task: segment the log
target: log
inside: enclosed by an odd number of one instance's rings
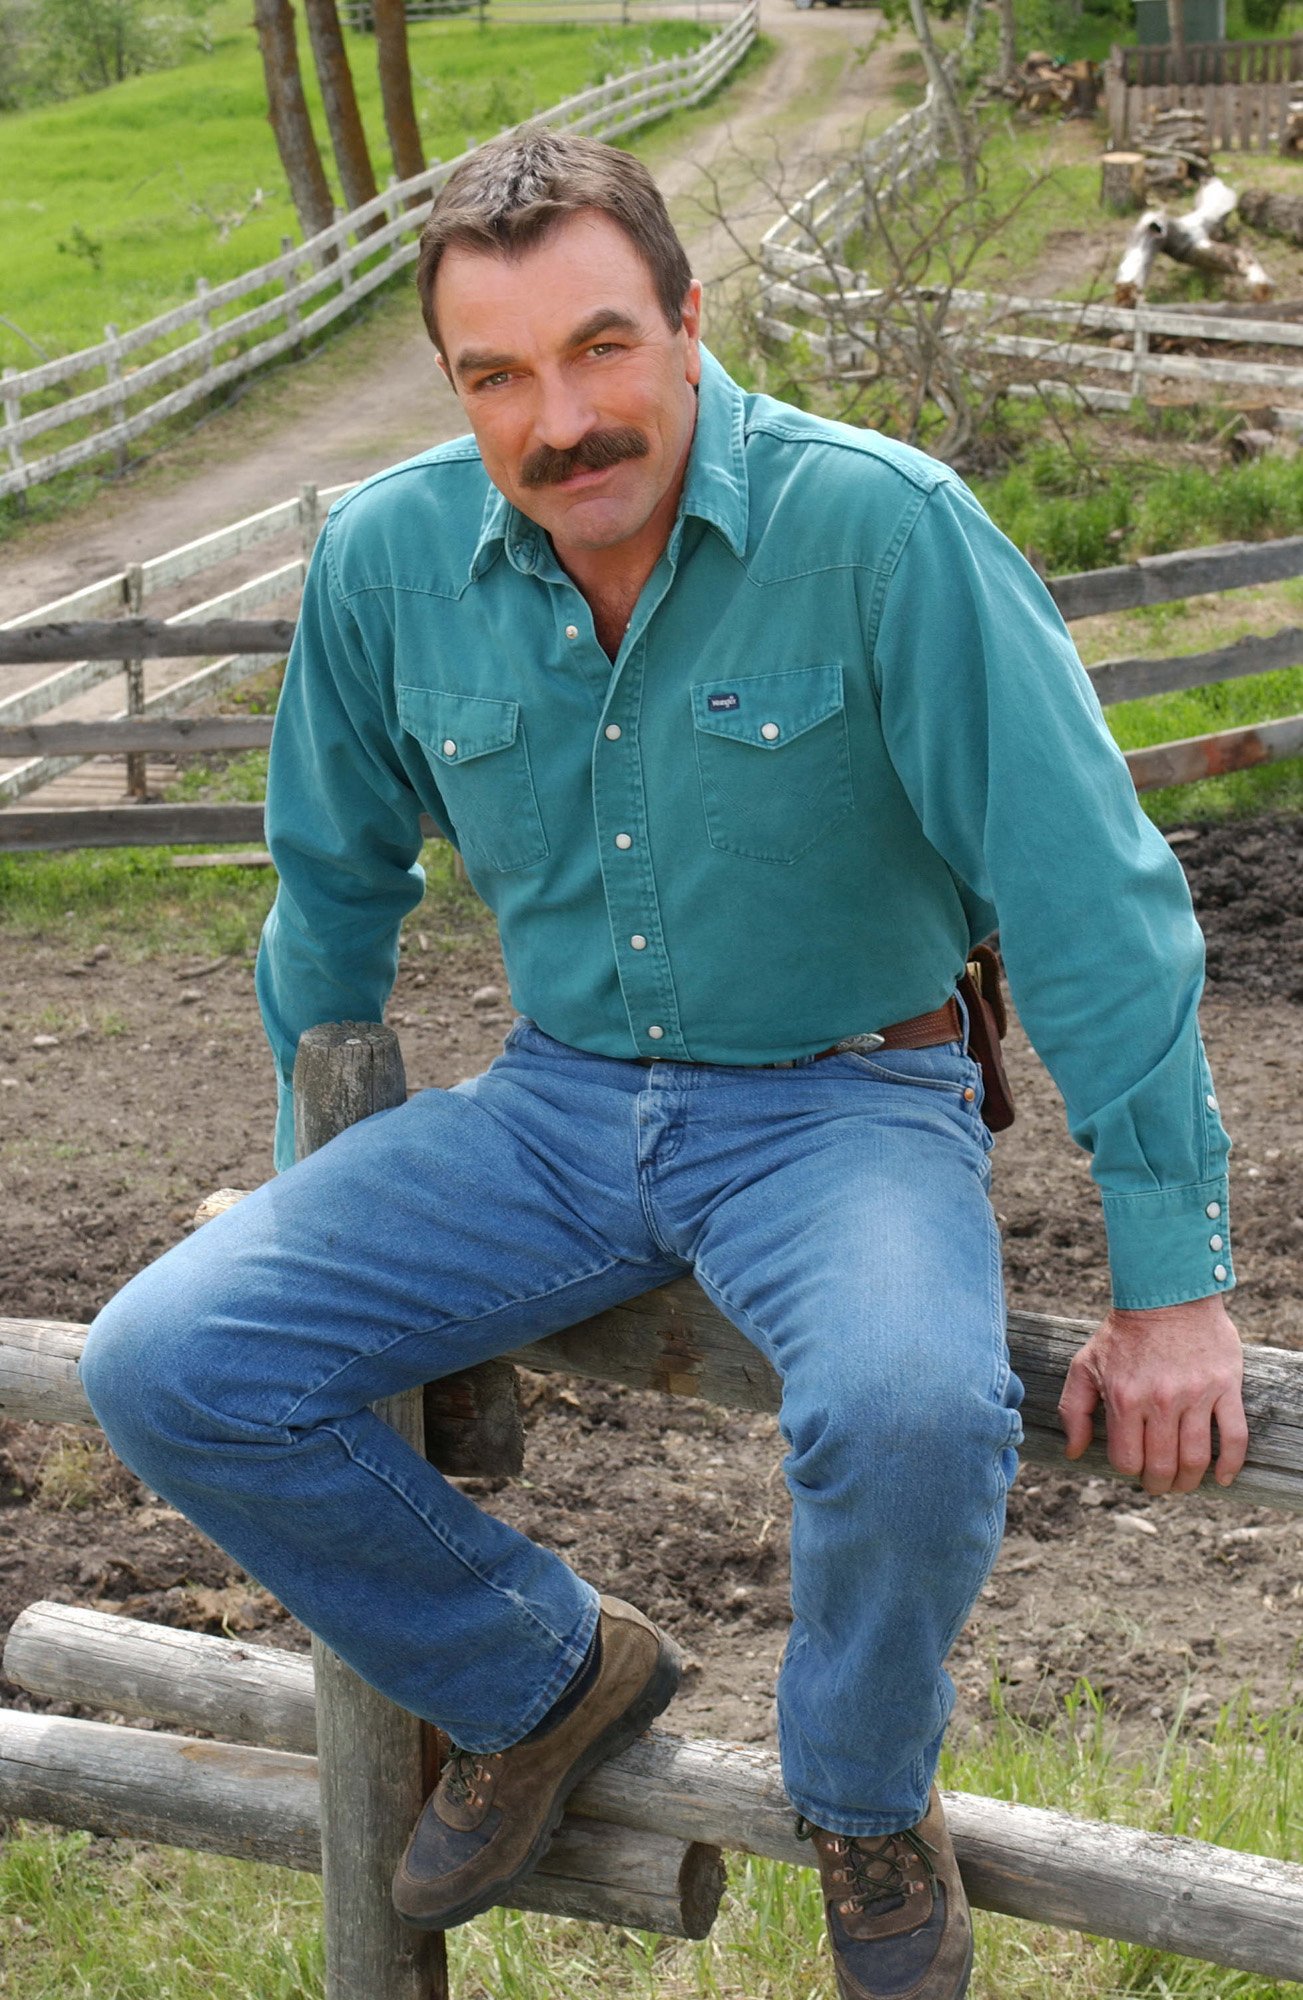
[[[402,1922],[393,1906],[389,1887],[407,1839],[438,1776],[439,1752],[434,1732],[371,1686],[314,1635],[312,1645],[320,1774],[320,1851],[323,1887],[327,2000],[448,2000],[446,1948],[442,1933],[418,1933]],[[296,1159],[301,1160],[356,1122],[407,1101],[405,1070],[396,1034],[380,1024],[341,1022],[310,1028],[299,1039],[293,1078]],[[381,1400],[374,1411],[423,1457],[425,1418],[422,1392],[417,1388]]]
[[[1115,277],[1114,300],[1119,307],[1134,308],[1147,286],[1150,270],[1164,239],[1166,220],[1162,210],[1150,208],[1143,213],[1133,227]]]
[[[1193,209],[1186,216],[1170,216],[1161,208],[1149,208],[1134,227],[1115,278],[1115,304],[1133,307],[1146,287],[1153,260],[1159,250],[1177,260],[1197,267],[1244,279],[1256,301],[1269,299],[1276,288],[1252,252],[1243,246],[1215,240],[1237,203],[1236,195],[1225,182],[1214,176],[1202,185]]]
[[[56,1717],[0,1712],[0,1813],[81,1828],[102,1835],[143,1839],[313,1872],[320,1871],[322,1854],[318,1760],[309,1756]],[[707,1935],[722,1897],[724,1874],[718,1846],[571,1817],[566,1819],[534,1873],[511,1892],[512,1908],[697,1938]],[[433,1936],[402,1926],[386,1974],[390,1984],[414,1974],[414,1960],[428,1953]],[[355,1867],[367,1857],[359,1828],[351,1857]],[[355,1986],[345,1990],[352,2000],[384,1990]]]
[[[1144,155],[1138,152],[1113,151],[1102,154],[1100,198],[1101,205],[1118,213],[1125,213],[1142,206],[1144,201]]]
[[[60,809],[0,810],[0,852],[28,852],[107,847],[228,843],[261,841],[264,836],[264,807],[260,804],[139,805],[140,806]],[[422,815],[421,828],[424,839],[438,839],[444,836],[428,816]]]
[[[222,618],[182,624],[152,618],[138,617],[80,622],[59,621],[0,630],[0,665],[53,663],[86,660],[203,657],[234,653],[287,654],[295,633],[295,621]]]
[[[1303,244],[1303,197],[1279,193],[1263,188],[1247,188],[1240,195],[1239,212],[1246,224],[1255,229],[1283,237],[1296,244]]]
[[[1181,599],[1207,592],[1221,592],[1253,584],[1282,581],[1303,573],[1303,536],[1298,535],[1259,542],[1238,542],[1148,557],[1104,569],[1050,578],[1048,587],[1065,621]],[[0,815],[0,830],[8,815]]]
[[[717,1311],[692,1279],[683,1278],[518,1352],[510,1358],[534,1370],[705,1399],[726,1407],[776,1413],[780,1398],[777,1376],[755,1347]],[[1205,1482],[1208,1497],[1303,1512],[1303,1354],[1254,1344],[1245,1349],[1244,1399],[1251,1432],[1247,1465],[1228,1489]],[[1023,1457],[1075,1478],[1116,1477],[1100,1439],[1080,1460],[1066,1461],[1056,1411],[1070,1359],[1094,1329],[1092,1321],[1014,1311],[1008,1317],[1011,1363],[1025,1385]],[[0,1415],[30,1421],[95,1424],[75,1371],[86,1328],[70,1323],[0,1318]]]
[[[968,1893],[975,1906],[1059,1927],[1132,1942],[1268,1977],[1296,1977],[1303,1940],[1303,1868],[1190,1840],[1074,1818],[1067,1814],[947,1791],[942,1795]],[[259,1750],[53,1717],[0,1712],[0,1812],[312,1868],[315,1848],[313,1759],[282,1751]],[[679,1739],[654,1730],[587,1778],[572,1797],[572,1816],[685,1843],[757,1854],[809,1866],[809,1845],[798,1841],[775,1754],[755,1747]]]
[[[1249,635],[1226,647],[1172,658],[1119,658],[1098,662],[1086,670],[1102,705],[1222,682],[1243,676],[1293,666],[1303,661],[1303,629],[1290,627],[1268,635]]]
[[[1288,718],[1171,742],[1125,754],[1137,790],[1180,785],[1303,755],[1303,714]]]

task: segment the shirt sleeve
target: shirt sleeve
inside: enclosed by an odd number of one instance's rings
[[[1115,1307],[1139,1309],[1210,1296],[1232,1287],[1226,1164],[1229,1148],[1196,1019],[1205,955],[1183,871],[1163,836],[1146,817],[1066,628],[1042,582],[958,480],[943,479],[923,501],[881,588],[873,664],[888,750],[929,840],[969,894],[995,910],[1013,998],[1028,1034],[1063,1096],[1071,1135],[1090,1155],[1103,1202]]]
[[[311,564],[274,724],[267,785],[266,836],[280,880],[276,899],[263,930],[256,968],[256,992],[277,1069],[279,1097],[275,1142],[275,1169],[282,1171],[294,1162],[292,1075],[299,1036],[310,1026],[337,1020],[380,1020],[394,983],[400,921],[423,897],[421,800],[414,789],[386,718],[382,684],[347,605],[339,600],[328,520]]]

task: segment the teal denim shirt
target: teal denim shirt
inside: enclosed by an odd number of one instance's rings
[[[457,439],[377,476],[334,505],[314,555],[274,729],[266,825],[281,884],[259,951],[258,992],[283,1091],[276,1165],[292,1161],[291,1065],[300,1032],[326,1019],[381,1019],[395,976],[399,922],[422,898],[421,812],[458,843],[474,886],[496,915],[514,1004],[555,1038],[594,1053],[750,1064],[801,1056],[942,1004],[974,943],[997,928],[1018,1013],[1065,1099],[1071,1135],[1090,1152],[1107,1222],[1115,1304],[1137,1308],[1201,1297],[1231,1286],[1224,1131],[1196,1021],[1204,952],[1179,862],[1144,814],[1062,621],[1039,579],[949,469],[902,445],[741,391],[707,354],[684,494],[668,545],[643,589],[613,665],[547,537],[490,485],[472,438]]]

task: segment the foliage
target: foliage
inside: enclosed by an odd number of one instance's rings
[[[98,91],[149,70],[171,66],[204,41],[204,19],[215,0],[104,0],[0,0],[0,110]]]

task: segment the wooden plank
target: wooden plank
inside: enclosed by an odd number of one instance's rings
[[[0,726],[0,758],[68,752],[83,758],[93,755],[138,752],[176,754],[265,748],[270,742],[273,720],[271,715],[154,717],[147,715],[137,719],[102,719],[7,726]]]
[[[25,723],[97,686],[120,670],[120,660],[108,660],[78,662],[0,701],[0,723],[9,726]]]
[[[1049,579],[1048,586],[1067,622],[1089,616],[1264,583],[1275,583],[1303,573],[1303,535],[1253,543],[1230,543],[1142,558],[1127,564]]]
[[[0,809],[0,852],[58,851],[71,848],[170,845],[178,846],[260,841],[263,837],[263,808],[261,804],[234,805],[153,805],[58,809]],[[442,838],[433,822],[423,815],[420,824],[425,839]]]
[[[692,1280],[683,1278],[507,1357],[536,1371],[703,1399],[731,1408],[774,1414],[781,1403],[777,1376],[752,1343],[715,1309]],[[1247,1466],[1228,1489],[1206,1480],[1203,1490],[1210,1498],[1303,1512],[1303,1354],[1254,1344],[1245,1348],[1244,1398],[1251,1431]],[[1081,1460],[1066,1461],[1056,1408],[1070,1361],[1095,1328],[1091,1321],[1013,1311],[1008,1318],[1008,1339],[1013,1368],[1024,1384],[1024,1458],[1053,1466],[1071,1479],[1120,1478],[1109,1466],[1101,1440]],[[26,1421],[95,1424],[75,1369],[87,1329],[72,1323],[0,1318],[0,1415]]]
[[[0,1810],[102,1833],[200,1849],[312,1872],[321,1868],[319,1759],[286,1752],[56,1717],[0,1712]],[[537,1869],[511,1896],[511,1906],[569,1918],[698,1937],[708,1933],[725,1884],[718,1847],[570,1816],[566,1819]],[[443,1941],[436,1935],[397,1925],[384,1987],[343,1987],[340,2000],[381,2000],[389,1989],[428,1994],[447,1986],[429,1977],[430,1961]]]
[[[0,633],[0,666],[63,661],[203,657],[235,651],[283,656],[289,649],[295,629],[294,621],[207,617],[199,621],[197,611],[173,622],[139,616],[77,623],[53,622]]]
[[[1117,658],[1096,663],[1086,669],[1102,705],[1220,682],[1296,665],[1303,661],[1303,628],[1287,628],[1267,636],[1249,635],[1224,648],[1170,658]]]
[[[968,1893],[974,1905],[1071,1930],[1124,1940],[1272,1978],[1296,1976],[1303,1925],[1303,1868],[1190,1840],[1074,1818],[1067,1814],[946,1791],[944,1805]],[[11,1814],[227,1852],[301,1868],[314,1866],[315,1806],[312,1758],[62,1718],[11,1712],[0,1714],[0,1808]],[[654,1730],[586,1779],[573,1797],[574,1815],[675,1840],[765,1855],[796,1866],[810,1866],[810,1845],[798,1842],[775,1753],[750,1746],[683,1740]]]
[[[1185,739],[1126,753],[1127,762],[1138,791],[1189,783],[1303,755],[1303,714],[1284,719]]]

